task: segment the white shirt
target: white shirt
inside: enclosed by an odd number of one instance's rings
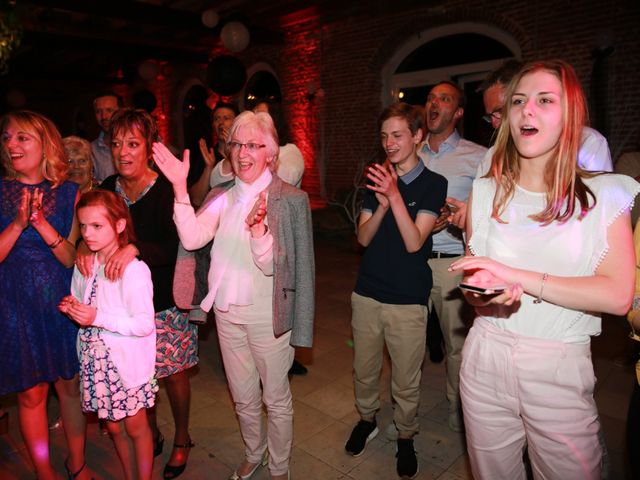
[[[121,279],[115,282],[108,280],[104,274],[104,265],[99,265],[96,257],[92,275],[86,279],[75,266],[71,286],[71,294],[83,303],[88,304],[94,279],[97,275],[97,284],[95,306],[98,312],[92,326],[102,328],[101,336],[109,350],[110,358],[116,366],[121,377],[123,384],[127,389],[142,385],[150,381],[155,373],[156,339],[155,313],[153,303],[153,288],[150,270],[144,262],[135,259],[127,266]]]
[[[581,220],[577,219],[579,209],[570,220],[561,224],[557,222],[544,226],[528,217],[542,211],[546,201],[544,193],[530,192],[518,187],[500,219],[508,223],[500,223],[491,218],[492,204],[495,192],[494,178],[477,178],[473,185],[472,212],[472,235],[468,245],[474,255],[486,256],[511,267],[560,276],[592,276],[608,251],[607,230],[616,218],[629,208],[640,189],[638,182],[624,175],[604,174],[584,180],[597,198],[596,206]],[[590,336],[601,333],[601,314],[574,310],[543,301],[539,304],[533,304],[534,296],[523,294],[520,307],[506,306],[491,306],[476,308],[477,313],[497,327],[524,336],[558,340],[570,343],[588,343]]]

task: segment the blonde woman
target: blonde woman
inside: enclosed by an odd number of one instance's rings
[[[595,381],[590,350],[590,337],[601,333],[601,312],[622,315],[630,308],[634,289],[634,253],[628,212],[640,185],[630,178],[620,175],[588,173],[577,166],[577,156],[587,112],[582,91],[572,66],[558,60],[526,64],[511,82],[506,94],[506,104],[489,175],[474,181],[467,224],[470,253],[474,254],[452,263],[451,270],[465,272],[464,282],[496,293],[464,293],[469,302],[476,307],[477,317],[464,345],[460,384],[468,449],[474,478],[526,479],[521,450],[527,446],[535,478],[600,479],[602,450],[598,437],[600,427],[593,393]]]
[[[93,189],[98,184],[93,175],[93,163],[91,157],[91,144],[85,139],[75,136],[70,136],[62,139],[64,148],[66,153],[69,166],[69,180],[79,185],[80,193],[84,193]]]
[[[60,135],[51,121],[40,114],[27,111],[17,111],[5,115],[0,121],[2,136],[2,161],[6,175],[0,181],[0,289],[0,347],[3,357],[0,367],[0,395],[17,392],[20,427],[28,451],[39,479],[57,479],[49,458],[46,400],[50,381],[54,383],[59,399],[69,453],[66,465],[70,477],[81,479],[91,477],[84,460],[85,420],[81,412],[78,379],[79,366],[76,348],[77,326],[56,310],[59,299],[68,294],[75,255],[75,244],[79,231],[74,214],[78,186],[66,180],[68,167]]]

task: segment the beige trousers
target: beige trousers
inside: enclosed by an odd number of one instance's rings
[[[419,430],[417,415],[420,391],[421,367],[425,352],[427,307],[423,305],[395,305],[382,303],[354,292],[352,296],[352,326],[354,341],[354,384],[357,409],[363,418],[371,418],[380,407],[379,382],[385,343],[390,356],[392,365],[391,392],[396,404],[394,412],[394,422],[401,435],[410,436]]]
[[[438,316],[444,340],[446,352],[447,396],[449,404],[449,410],[451,413],[460,411],[459,376],[461,361],[461,354],[465,339],[473,319],[473,310],[465,301],[458,287],[462,279],[462,274],[455,274],[448,271],[449,265],[459,257],[454,258],[429,259],[428,263],[433,275],[433,284],[430,296],[430,306],[435,309]]]
[[[216,323],[225,371],[239,421],[241,433],[245,444],[245,452],[246,460],[251,463],[259,463],[265,450],[269,450],[269,468],[271,475],[282,475],[288,472],[291,452],[293,429],[293,413],[292,398],[288,378],[288,372],[293,362],[294,348],[289,344],[291,331],[275,339],[271,323],[251,324],[234,324],[227,320],[229,314],[216,310]],[[265,431],[262,419],[262,403],[266,404],[268,425]]]

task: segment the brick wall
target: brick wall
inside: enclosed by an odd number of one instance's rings
[[[307,167],[311,170],[305,179],[304,188],[315,196],[326,196],[350,185],[360,164],[376,156],[379,152],[376,120],[381,110],[382,68],[403,43],[413,36],[432,27],[461,22],[476,22],[500,28],[515,38],[522,51],[523,60],[557,57],[565,59],[574,65],[589,97],[593,62],[591,51],[600,44],[609,42],[615,46],[615,52],[606,61],[605,70],[607,101],[604,112],[609,121],[608,139],[614,156],[640,148],[640,97],[635,93],[640,85],[640,46],[638,30],[640,23],[640,2],[630,0],[594,1],[542,0],[535,2],[499,0],[446,1],[435,7],[424,7],[402,10],[400,3],[394,13],[367,12],[329,21],[313,18],[286,27],[285,45],[248,49],[243,57],[247,64],[259,59],[273,65],[281,82],[283,98],[288,110],[296,139],[304,153]],[[324,91],[324,97],[309,101],[307,94],[310,83]]]

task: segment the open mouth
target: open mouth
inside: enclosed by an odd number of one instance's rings
[[[431,110],[428,114],[428,119],[431,121],[433,121],[437,119],[439,115],[439,111],[435,110]]]
[[[521,126],[520,129],[521,135],[526,136],[532,136],[538,133],[538,129],[534,127],[530,126]]]

